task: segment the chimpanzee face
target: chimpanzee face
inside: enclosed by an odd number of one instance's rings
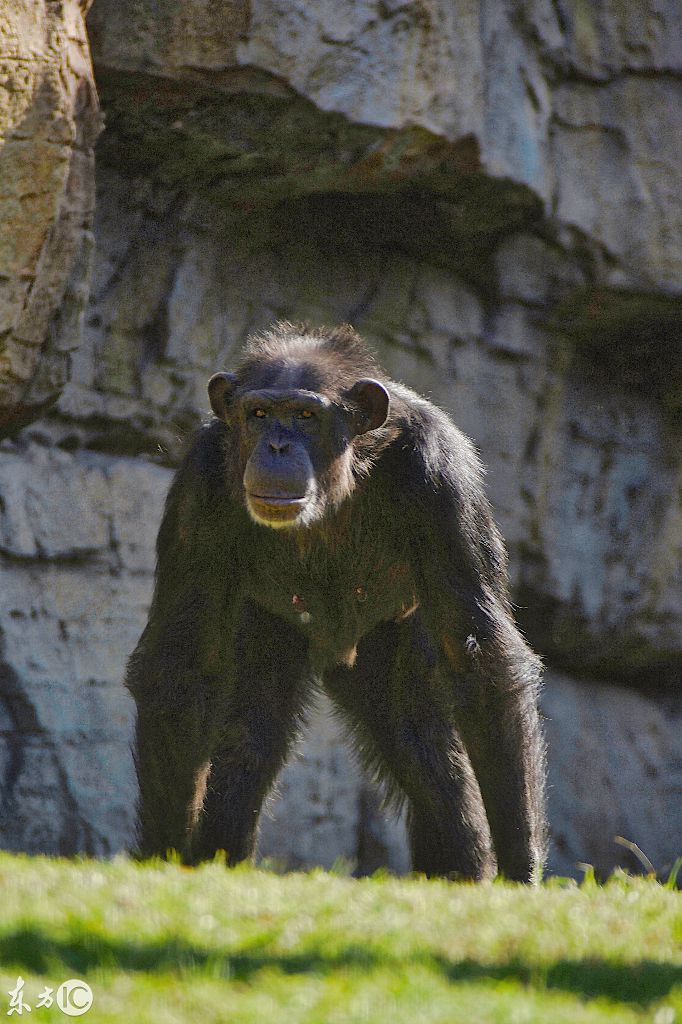
[[[232,427],[240,450],[245,504],[252,519],[259,524],[273,528],[304,527],[321,518],[329,507],[337,505],[352,491],[354,484],[352,438],[382,426],[388,416],[389,396],[382,384],[369,378],[360,380],[342,396],[342,402],[334,402],[326,394],[299,388],[251,388],[242,391],[236,376],[220,373],[209,380],[209,394],[214,412]]]
[[[348,432],[338,429],[343,423],[323,396],[302,390],[286,392],[264,390],[247,392],[240,402],[241,435],[243,447],[248,455],[243,478],[246,504],[251,517],[258,523],[276,528],[307,524],[321,515],[324,495],[320,493],[320,484],[328,476],[333,462],[342,460],[348,448]]]

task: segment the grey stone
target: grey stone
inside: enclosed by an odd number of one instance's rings
[[[520,302],[539,307],[573,288],[578,288],[586,282],[586,272],[577,259],[571,259],[569,255],[556,245],[550,245],[543,239],[521,231],[506,238],[496,250],[494,258],[500,299]]]
[[[617,686],[586,680],[574,680],[552,673],[547,680],[543,702],[549,754],[549,802],[552,839],[549,868],[552,872],[573,876],[579,873],[578,863],[591,864],[604,877],[618,865],[641,871],[641,865],[625,848],[614,841],[617,835],[639,846],[662,878],[666,877],[679,853],[682,830],[682,708],[659,698],[650,699]]]
[[[9,554],[30,557],[40,556],[47,559],[77,557],[106,548],[109,541],[109,525],[105,497],[105,477],[100,467],[75,467],[74,459],[65,452],[30,443],[13,458],[3,457],[0,463],[0,492],[5,510],[0,516],[0,548]]]
[[[465,2],[456,10],[446,3],[426,6],[418,2],[387,7],[373,0],[359,4],[323,2],[312,6],[301,0],[285,3],[274,0],[259,0],[254,4],[248,34],[236,52],[241,65],[255,65],[285,79],[322,109],[339,111],[355,121],[394,127],[413,122],[455,138],[473,131],[482,100],[481,48],[478,4]],[[456,59],[464,51],[470,58],[465,61]]]
[[[680,469],[674,454],[666,448],[666,427],[652,405],[643,396],[625,395],[603,381],[599,387],[589,368],[562,380],[553,416],[544,418],[537,461],[525,481],[533,502],[530,534],[538,539],[535,554],[521,570],[527,587],[562,607],[542,642],[550,649],[563,646],[569,657],[616,670],[644,670],[648,659],[653,671],[660,657],[672,659],[672,679],[679,664],[682,590],[678,571],[682,549],[682,526],[678,499]],[[541,453],[552,453],[549,463]]]
[[[556,91],[555,164],[557,168],[557,214],[561,221],[578,226],[584,233],[597,239],[620,264],[632,282],[680,293],[682,218],[682,200],[678,186],[682,156],[682,134],[680,120],[680,82],[626,77],[600,88],[589,85],[564,85]]]
[[[11,757],[0,813],[0,842],[9,848],[60,853],[83,851],[102,855],[131,845],[136,794],[130,747],[134,717],[133,703],[121,685],[125,662],[143,628],[151,592],[154,539],[170,474],[167,469],[129,459],[112,459],[29,444],[0,454],[0,507],[4,508],[2,550],[5,554],[0,592],[0,677],[8,717],[3,730],[6,755]]]
[[[427,264],[420,268],[415,290],[414,301],[423,303],[426,314],[427,324],[432,330],[453,336],[462,341],[467,341],[478,337],[482,334],[483,312],[479,298],[451,273],[437,269]]]

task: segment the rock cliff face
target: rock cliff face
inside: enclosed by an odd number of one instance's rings
[[[432,396],[476,442],[489,469],[489,491],[508,543],[519,619],[548,664],[546,696],[554,870],[572,874],[579,860],[605,871],[630,859],[613,835],[636,841],[662,871],[682,849],[682,762],[680,674],[682,663],[682,181],[682,14],[674,3],[567,2],[447,3],[440,0],[312,4],[290,0],[221,1],[96,0],[88,23],[106,128],[98,145],[95,261],[81,341],[58,405],[0,449],[0,664],[5,719],[0,737],[4,781],[0,841],[13,848],[110,852],[129,841],[134,787],[128,748],[133,709],[120,685],[124,662],[142,627],[151,590],[154,539],[166,486],[185,437],[207,411],[205,380],[231,362],[247,334],[278,317],[356,324],[392,374]],[[408,867],[401,822],[384,821],[373,786],[361,778],[322,703],[309,738],[284,774],[263,831],[263,852],[295,865],[351,858],[363,869]],[[69,348],[80,340],[72,320]]]
[[[94,197],[93,145],[101,126],[84,22],[90,0],[66,0],[58,5],[41,0],[10,0],[0,12],[0,295],[0,434],[34,418],[59,394],[67,376],[70,351],[78,344],[81,314],[86,300],[92,250],[91,226]]]

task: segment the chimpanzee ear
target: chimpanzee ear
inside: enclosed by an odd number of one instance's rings
[[[357,406],[357,411],[353,416],[354,434],[362,434],[379,428],[385,423],[388,416],[390,405],[390,399],[388,391],[379,381],[369,378],[358,380],[344,395],[344,399]]]
[[[207,388],[211,407],[216,416],[224,420],[227,416],[227,409],[232,393],[238,382],[236,375],[226,372],[220,372],[213,375],[208,382]]]

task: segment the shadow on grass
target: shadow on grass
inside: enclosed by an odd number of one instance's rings
[[[455,961],[427,952],[403,958],[363,945],[349,944],[331,953],[315,950],[292,954],[267,952],[268,940],[259,940],[230,952],[209,949],[174,938],[159,943],[137,943],[133,941],[115,941],[92,932],[57,938],[38,929],[26,928],[0,937],[0,965],[5,968],[19,969],[39,974],[63,973],[65,968],[77,975],[98,968],[159,974],[191,971],[248,983],[263,969],[273,969],[289,975],[302,974],[326,975],[338,971],[357,973],[420,967],[441,974],[451,982],[513,981],[532,987],[569,992],[588,998],[606,997],[616,1001],[645,1004],[664,998],[675,985],[682,985],[682,966],[654,961],[643,961],[633,964],[614,964],[601,960],[560,960],[546,967],[519,961],[486,965],[471,960]]]

